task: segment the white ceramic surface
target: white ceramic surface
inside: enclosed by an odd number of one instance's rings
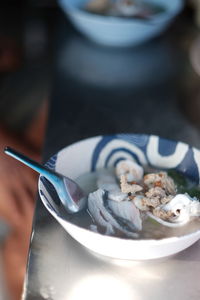
[[[101,136],[83,140],[65,148],[49,160],[48,165],[63,174],[74,179],[85,173],[99,168],[112,166],[118,160],[124,158],[130,158],[135,159],[144,165],[148,163],[155,167],[166,168],[176,168],[186,174],[192,176],[199,182],[200,164],[200,151],[181,142],[169,141],[156,136],[140,135],[128,135],[121,134],[113,136]],[[120,259],[141,260],[155,259],[170,256],[183,250],[197,241],[200,237],[200,230],[193,233],[178,237],[165,238],[160,240],[136,240],[124,239],[102,235],[80,227],[73,224],[58,217],[55,212],[51,209],[46,200],[49,196],[43,186],[42,182],[39,180],[39,190],[41,199],[46,207],[71,236],[83,245],[93,251],[106,256]]]
[[[84,4],[89,0],[59,0],[58,2],[65,13],[77,29],[84,34],[89,38],[94,41],[101,44],[111,46],[131,46],[139,44],[159,34],[167,28],[174,18],[181,10],[183,6],[183,0],[151,0],[146,2],[150,2],[162,5],[167,10],[163,13],[158,14],[154,16],[148,21],[132,19],[126,19],[114,17],[104,16],[97,15],[89,13],[83,10]]]

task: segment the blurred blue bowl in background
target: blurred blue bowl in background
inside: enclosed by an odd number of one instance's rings
[[[84,7],[88,0],[58,0],[60,6],[77,29],[92,40],[98,43],[109,46],[132,46],[137,45],[158,35],[166,29],[181,10],[183,6],[183,0],[151,0],[147,2],[163,6],[164,12],[156,14],[147,20],[132,18],[125,18],[93,14],[86,11]]]

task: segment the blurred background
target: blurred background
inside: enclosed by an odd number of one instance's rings
[[[1,2],[0,7],[0,149],[0,237],[1,241],[0,276],[0,299],[20,299],[25,272],[36,196],[37,184],[37,179],[36,175],[25,168],[15,164],[15,162],[9,159],[3,154],[3,150],[6,145],[10,145],[40,161],[41,159],[46,122],[48,114],[48,105],[52,76],[52,68],[54,27],[56,16],[56,5],[55,1],[8,1]]]
[[[142,132],[144,123],[148,124],[146,133],[163,134],[163,125],[165,129],[165,137],[171,138],[171,131],[174,138],[190,143],[195,146],[200,147],[200,0],[185,0],[183,10],[161,37],[157,37],[152,41],[134,48],[130,47],[126,49],[114,49],[101,46],[90,41],[71,26],[64,16],[56,0],[15,0],[1,1],[0,8],[0,237],[1,241],[0,288],[0,300],[19,300],[21,296],[26,266],[36,195],[37,176],[26,168],[22,167],[3,154],[3,148],[7,145],[14,147],[41,162],[49,113],[58,110],[65,121],[61,126],[70,129],[72,140],[76,140],[77,130],[73,120],[75,115],[77,120],[82,115],[89,116],[89,110],[95,111],[99,105],[104,106],[104,121],[110,132],[115,131],[114,125],[117,120],[117,112],[115,120],[107,117],[114,109],[125,114],[127,119],[123,124],[123,131]],[[68,101],[71,108],[66,111],[61,111],[50,103],[55,80],[64,82],[67,77],[71,88],[70,97],[76,94],[76,86],[79,86],[86,99],[73,103],[66,97],[64,101]],[[121,110],[121,100],[130,98],[130,94],[138,111],[134,118],[134,124],[131,120],[131,112]],[[96,128],[84,131],[93,116],[84,118],[81,127],[84,132],[82,137],[101,133],[101,126]],[[50,126],[47,130],[52,132],[52,139],[56,144],[57,140],[61,141],[54,128]],[[176,97],[172,96],[168,86],[173,86]],[[138,96],[138,92],[145,99],[142,103]],[[55,78],[57,69],[59,69],[59,79]],[[127,101],[126,106],[131,107],[131,102]],[[77,112],[77,105],[82,110]],[[55,123],[61,122],[56,118]],[[65,143],[59,142],[61,147]],[[172,122],[175,117],[177,122]],[[113,101],[113,89],[115,97]]]

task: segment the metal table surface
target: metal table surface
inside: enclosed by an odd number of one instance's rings
[[[169,138],[182,140],[200,148],[200,132],[188,119],[183,112],[184,104],[180,97],[181,81],[184,74],[184,56],[171,38],[169,33],[142,46],[131,49],[121,49],[103,48],[86,40],[72,29],[61,16],[61,29],[58,34],[54,88],[52,92],[50,113],[44,152],[45,161],[54,153],[63,147],[86,137],[107,133],[125,132],[157,134]],[[38,199],[36,208],[27,272],[24,288],[23,299],[30,300],[50,299],[55,300],[104,299],[124,299],[128,300],[159,299],[183,300],[190,299],[196,300],[200,298],[200,241],[177,255],[164,260],[145,262],[123,261],[104,258],[91,253],[68,235],[46,210]]]

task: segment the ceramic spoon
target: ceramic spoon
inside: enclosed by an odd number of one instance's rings
[[[31,168],[37,172],[47,180],[43,180],[43,184],[49,189],[49,181],[53,186],[58,194],[55,195],[55,199],[59,197],[60,201],[68,213],[76,213],[83,209],[86,203],[86,196],[82,189],[74,181],[69,178],[55,172],[42,165],[28,157],[24,155],[9,147],[5,147],[4,151],[7,155],[11,156]],[[55,200],[54,206],[58,205]],[[51,188],[51,192],[55,190]],[[54,202],[54,194],[52,198]]]

